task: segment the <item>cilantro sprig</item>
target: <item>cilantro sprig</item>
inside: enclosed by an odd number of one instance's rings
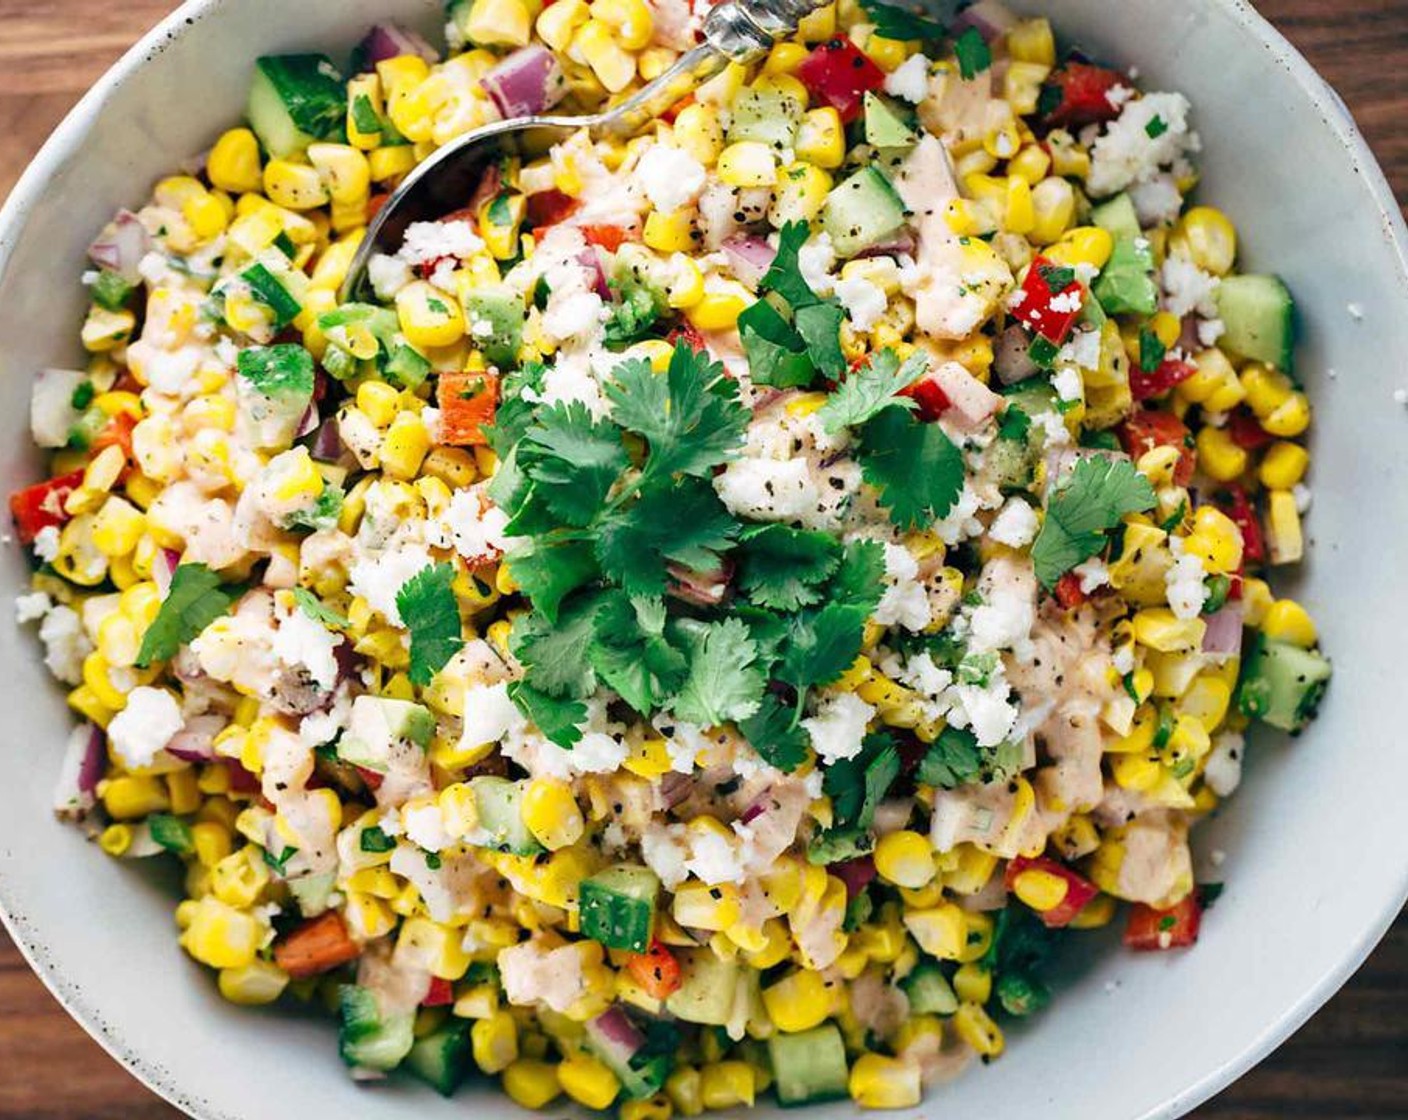
[[[845,427],[860,426],[886,408],[897,407],[912,410],[917,406],[914,400],[896,395],[922,377],[927,370],[928,358],[919,350],[902,364],[892,349],[887,348],[872,356],[866,364],[859,367],[847,376],[828,397],[816,415],[828,433],[835,434]]]
[[[1156,506],[1156,496],[1148,480],[1127,460],[1092,455],[1078,461],[1069,480],[1054,492],[1048,501],[1045,520],[1032,548],[1032,556],[1037,577],[1049,591],[1066,572],[1104,550],[1109,532],[1129,513],[1144,512]]]
[[[764,297],[745,310],[738,320],[740,338],[749,363],[750,375],[754,383],[781,388],[806,387],[820,374],[834,380],[845,371],[847,363],[840,346],[840,329],[846,313],[837,300],[821,298],[809,285],[800,271],[799,255],[811,232],[803,220],[786,223],[780,231],[778,253],[759,284]]]
[[[168,592],[152,622],[144,634],[135,664],[140,668],[146,668],[156,661],[166,660],[174,656],[181,646],[190,642],[215,620],[227,613],[246,590],[245,585],[229,585],[222,583],[219,576],[203,563],[180,564],[173,574]]]
[[[908,8],[875,0],[861,0],[861,6],[870,22],[875,26],[875,33],[884,38],[903,41],[931,41],[945,38],[948,29],[942,24],[927,18]]]
[[[895,525],[908,531],[947,516],[962,493],[966,474],[962,453],[938,424],[925,423],[901,408],[885,408],[862,427],[859,459],[865,481],[876,488]]]
[[[463,646],[462,627],[456,599],[452,586],[455,576],[455,568],[446,562],[425,567],[409,579],[397,592],[396,603],[403,624],[411,636],[409,676],[412,683],[421,686],[430,684],[434,676]]]

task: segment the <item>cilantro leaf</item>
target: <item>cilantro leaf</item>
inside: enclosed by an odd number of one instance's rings
[[[504,459],[532,425],[538,406],[524,397],[524,389],[531,389],[535,393],[541,393],[547,368],[542,362],[527,362],[519,369],[509,372],[500,383],[501,399],[494,416],[494,423],[481,428],[491,448],[500,459]]]
[[[1156,115],[1149,120],[1145,127],[1146,134],[1152,139],[1156,139],[1169,131],[1169,125],[1160,115]]]
[[[771,524],[747,531],[738,552],[740,565],[738,582],[742,591],[759,606],[778,610],[789,611],[818,602],[822,597],[822,585],[841,563],[841,549],[836,540],[827,533],[794,529],[781,524]]]
[[[883,594],[884,552],[879,544],[870,540],[856,540],[847,545],[840,564],[826,589],[823,606],[800,611],[781,621],[784,636],[779,643],[783,658],[775,671],[777,678],[800,689],[832,683],[851,665],[862,645],[865,624]]]
[[[594,579],[599,572],[590,541],[543,536],[528,539],[513,548],[505,558],[515,582],[536,609],[550,621],[556,621],[560,604],[565,596]]]
[[[810,745],[809,737],[800,724],[793,709],[784,705],[773,693],[764,693],[757,713],[738,723],[739,730],[758,754],[769,764],[785,772],[793,772],[807,760]]]
[[[279,344],[267,347],[251,347],[240,351],[237,358],[237,374],[266,398],[284,398],[311,401],[314,389],[315,372],[312,355],[299,344]]]
[[[648,335],[665,310],[664,301],[644,285],[632,285],[622,291],[619,298],[612,306],[604,328],[604,340],[609,348],[622,348],[640,340]]]
[[[311,618],[333,628],[347,628],[351,622],[344,616],[330,609],[315,595],[309,590],[303,587],[295,587],[292,592],[296,605]]]
[[[396,848],[396,840],[387,834],[381,827],[375,825],[364,829],[360,832],[359,847],[362,852],[381,853],[392,851]]]
[[[899,392],[923,376],[927,368],[927,357],[919,350],[902,365],[893,350],[887,348],[871,356],[867,363],[855,370],[841,382],[818,411],[817,415],[826,433],[835,434],[845,427],[860,426],[887,407],[898,407],[912,410],[917,405],[912,399],[896,396]]]
[[[535,485],[536,495],[553,514],[571,526],[584,527],[591,522],[629,462],[619,428],[607,421],[595,419],[581,401],[554,404],[539,408],[536,419],[518,444],[517,465]]]
[[[987,42],[976,28],[970,27],[963,32],[953,44],[962,80],[973,80],[979,74],[989,69],[992,64],[992,52]]]
[[[282,527],[288,529],[299,527],[316,531],[330,529],[336,525],[342,509],[346,494],[339,486],[325,485],[319,496],[308,508],[296,511],[283,520]]]
[[[998,436],[1002,439],[1017,442],[1025,442],[1031,429],[1031,418],[1027,412],[1019,406],[1014,404],[1009,404],[1003,412],[999,425]]]
[[[867,615],[877,607],[884,591],[885,553],[882,545],[873,540],[861,539],[847,543],[842,560],[828,591],[830,601],[843,603],[864,610]]]
[[[944,728],[920,762],[915,777],[922,784],[948,789],[953,789],[976,780],[982,772],[983,754],[972,731],[949,726]]]
[[[834,830],[868,831],[873,823],[876,810],[900,772],[901,762],[897,745],[889,734],[879,733],[866,736],[859,754],[850,759],[838,760],[827,769],[823,781],[823,789],[832,798]]]
[[[1116,527],[1126,514],[1146,511],[1156,505],[1156,497],[1148,480],[1127,460],[1092,455],[1078,461],[1068,481],[1049,498],[1045,519],[1031,551],[1038,579],[1050,591],[1065,572],[1100,552],[1104,548],[1108,531]]]
[[[604,574],[634,596],[662,594],[669,582],[668,566],[673,563],[695,570],[708,570],[718,565],[720,554],[731,546],[737,524],[708,481],[688,477],[675,486],[659,486],[646,489],[637,501],[611,514],[600,524],[595,542],[597,559]]]
[[[227,612],[247,589],[242,585],[224,585],[216,573],[204,564],[180,564],[173,574],[170,586],[156,616],[145,632],[135,664],[140,668],[147,668],[152,662],[172,658],[181,646],[190,642],[212,622]]]
[[[734,457],[741,450],[750,414],[738,399],[737,384],[725,376],[722,364],[682,342],[677,342],[664,378],[654,373],[646,360],[627,361],[618,366],[606,390],[616,423],[646,439],[650,451],[643,472],[648,480],[680,474],[707,477],[715,467]]]
[[[937,424],[922,422],[900,409],[886,408],[861,428],[860,464],[865,481],[880,491],[880,502],[889,509],[891,520],[902,529],[915,529],[946,516],[963,490],[965,471],[962,453]]]
[[[450,563],[439,563],[424,568],[406,581],[396,594],[397,609],[411,637],[409,679],[416,685],[427,686],[439,670],[463,647],[462,624],[452,586],[456,571]]]
[[[1140,329],[1138,352],[1138,368],[1145,373],[1152,373],[1158,370],[1167,353],[1167,348],[1157,334],[1146,325]]]
[[[581,700],[556,698],[534,687],[525,680],[518,680],[509,685],[509,695],[522,714],[534,724],[551,742],[564,749],[571,749],[582,737],[581,725],[587,720],[587,707]]]
[[[831,379],[839,377],[849,365],[840,346],[840,328],[846,316],[842,307],[836,301],[824,301],[798,308],[794,312],[795,328],[806,344],[808,357],[822,374]]]
[[[903,41],[928,40],[941,39],[947,35],[947,27],[905,8],[875,0],[860,0],[869,22],[875,25],[875,33],[884,38]]]
[[[800,250],[811,236],[809,223],[798,220],[785,223],[779,232],[779,244],[776,256],[761,280],[760,290],[777,292],[794,310],[819,302],[819,298],[801,274],[799,259]]]
[[[673,638],[686,649],[689,660],[688,674],[672,706],[676,718],[705,727],[748,718],[758,710],[766,680],[764,669],[757,661],[757,648],[750,635],[748,626],[741,619],[731,618],[713,624],[685,619],[673,623]]]
[[[535,612],[519,616],[514,622],[509,640],[510,650],[525,667],[525,678],[534,688],[551,697],[586,697],[596,689],[596,676],[586,656],[595,635],[594,617],[601,604],[600,596],[583,592],[562,607],[556,623],[549,622],[542,614]]]
[[[741,342],[749,367],[751,379],[757,384],[778,388],[796,388],[809,386],[815,375],[815,368],[808,352],[807,343],[768,300],[760,299],[742,313],[738,320]]]
[[[688,666],[684,655],[670,643],[665,634],[667,615],[664,600],[657,598],[631,598],[621,592],[609,592],[594,617],[595,637],[587,655],[601,680],[639,713],[647,715],[682,686]]]

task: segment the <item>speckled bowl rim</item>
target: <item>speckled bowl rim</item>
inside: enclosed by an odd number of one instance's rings
[[[56,172],[71,158],[94,126],[99,110],[131,75],[157,58],[167,46],[198,21],[236,0],[187,0],[130,48],[73,107],[20,177],[0,212],[0,273],[4,270],[20,230]],[[1408,902],[1408,868],[1403,868],[1397,889],[1388,889],[1383,909],[1339,958],[1278,1020],[1271,1022],[1253,1042],[1169,1100],[1144,1112],[1138,1120],[1183,1115],[1215,1095],[1269,1055],[1329,1000],[1360,967]],[[1386,237],[1403,273],[1408,275],[1408,227],[1382,169],[1342,99],[1302,54],[1245,0],[1215,0],[1267,49],[1273,64],[1283,65],[1318,109],[1323,120],[1355,162],[1376,205]],[[110,1055],[155,1094],[199,1120],[235,1120],[208,1107],[194,1087],[181,1085],[174,1072],[156,1068],[134,1047],[110,1030],[100,1010],[67,982],[44,949],[40,930],[23,920],[0,877],[0,920],[27,962],[67,1013]]]

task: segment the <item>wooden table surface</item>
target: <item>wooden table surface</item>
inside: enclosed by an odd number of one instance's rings
[[[1287,1116],[1408,1118],[1408,917],[1404,917],[1356,977],[1326,1008],[1266,1062],[1195,1115],[1206,1120],[1270,1120]],[[174,6],[167,0],[0,0],[0,199],[6,195],[25,164],[80,94],[141,34]],[[0,1118],[7,1120],[172,1120],[180,1114],[154,1097],[108,1057],[61,1011],[0,931]],[[1402,205],[1408,197],[1408,0],[1260,0],[1259,8],[1298,45],[1347,100],[1387,170]]]

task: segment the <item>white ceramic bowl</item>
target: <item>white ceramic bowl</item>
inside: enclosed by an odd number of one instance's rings
[[[1199,830],[1201,850],[1224,849],[1226,889],[1194,952],[1136,957],[1118,952],[1111,935],[1077,961],[1051,1009],[1016,1037],[1001,1063],[935,1092],[924,1113],[1117,1120],[1178,1115],[1212,1094],[1269,1052],[1327,999],[1363,959],[1408,896],[1408,763],[1399,690],[1408,616],[1394,561],[1408,555],[1408,416],[1390,394],[1408,381],[1408,304],[1402,219],[1381,173],[1338,99],[1295,51],[1241,0],[1052,0],[1023,7],[1051,14],[1062,34],[1140,71],[1147,88],[1178,88],[1191,96],[1205,144],[1203,196],[1230,211],[1242,231],[1246,266],[1281,272],[1297,296],[1306,326],[1299,367],[1316,406],[1311,560],[1298,585],[1336,659],[1336,677],[1320,719],[1299,742],[1257,741],[1241,792],[1217,820]],[[444,1102],[416,1084],[361,1090],[346,1080],[329,1023],[226,1006],[205,973],[178,950],[171,914],[174,882],[128,864],[116,864],[49,815],[50,796],[69,721],[61,695],[44,674],[32,635],[4,622],[0,631],[0,911],[23,952],[74,1017],[149,1086],[197,1117],[278,1120],[355,1111],[364,1120],[462,1115],[466,1101]],[[74,109],[18,185],[0,219],[0,477],[5,492],[37,476],[25,425],[31,376],[41,367],[75,361],[84,245],[118,206],[140,204],[155,179],[207,145],[240,114],[254,56],[304,47],[345,51],[374,19],[394,17],[430,32],[439,21],[440,0],[192,0],[137,46]],[[0,549],[0,601],[17,594],[28,574],[20,549]],[[505,1099],[480,1087],[474,1105],[486,1119],[520,1115]],[[815,1109],[818,1120],[853,1114],[847,1104]]]

